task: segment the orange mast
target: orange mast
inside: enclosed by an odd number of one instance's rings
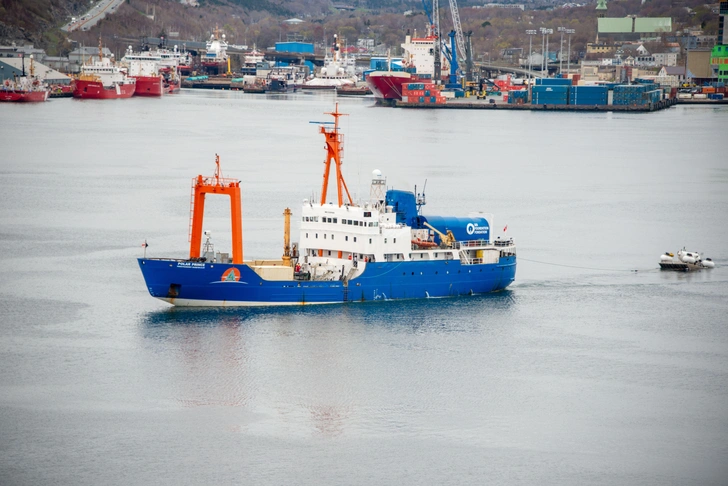
[[[202,228],[204,213],[205,195],[209,193],[226,195],[230,196],[231,202],[232,255],[232,264],[243,264],[242,223],[240,187],[238,179],[222,178],[219,155],[216,154],[216,169],[213,177],[204,177],[200,174],[192,180],[192,191],[193,189],[190,228],[190,258],[199,258],[200,254],[202,238]]]
[[[324,134],[326,140],[327,156],[325,162],[324,178],[323,182],[321,200],[321,206],[326,203],[327,192],[331,162],[332,158],[336,164],[336,174],[338,201],[339,208],[343,205],[343,200],[342,185],[350,202],[348,203],[353,205],[353,201],[346,186],[341,169],[343,154],[343,135],[338,132],[339,129],[338,122],[339,117],[347,115],[338,112],[338,103],[336,103],[334,112],[330,113],[325,113],[333,116],[335,120],[333,129],[328,129],[322,125],[320,128],[320,133]]]

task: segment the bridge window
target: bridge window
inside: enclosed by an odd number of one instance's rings
[[[357,221],[355,220],[353,224],[355,225],[353,226],[359,226],[359,221]]]
[[[337,223],[337,218],[333,218],[333,223]]]

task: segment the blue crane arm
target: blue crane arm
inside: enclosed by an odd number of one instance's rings
[[[431,13],[429,9],[428,10],[427,2],[426,0],[422,0],[423,7],[427,17],[430,25],[433,25],[433,22]]]

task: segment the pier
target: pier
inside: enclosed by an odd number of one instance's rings
[[[400,108],[456,109],[508,110],[545,111],[588,112],[649,112],[662,110],[671,107],[677,103],[678,99],[668,99],[655,103],[639,105],[567,105],[545,104],[521,104],[491,103],[485,100],[472,100],[466,99],[449,100],[444,104],[411,103],[407,102],[397,101],[394,106]]]

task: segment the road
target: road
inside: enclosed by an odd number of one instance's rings
[[[72,32],[80,29],[84,31],[88,30],[95,25],[108,14],[113,13],[125,0],[100,0],[90,10],[74,21],[72,21],[62,27],[61,30],[68,32]]]

